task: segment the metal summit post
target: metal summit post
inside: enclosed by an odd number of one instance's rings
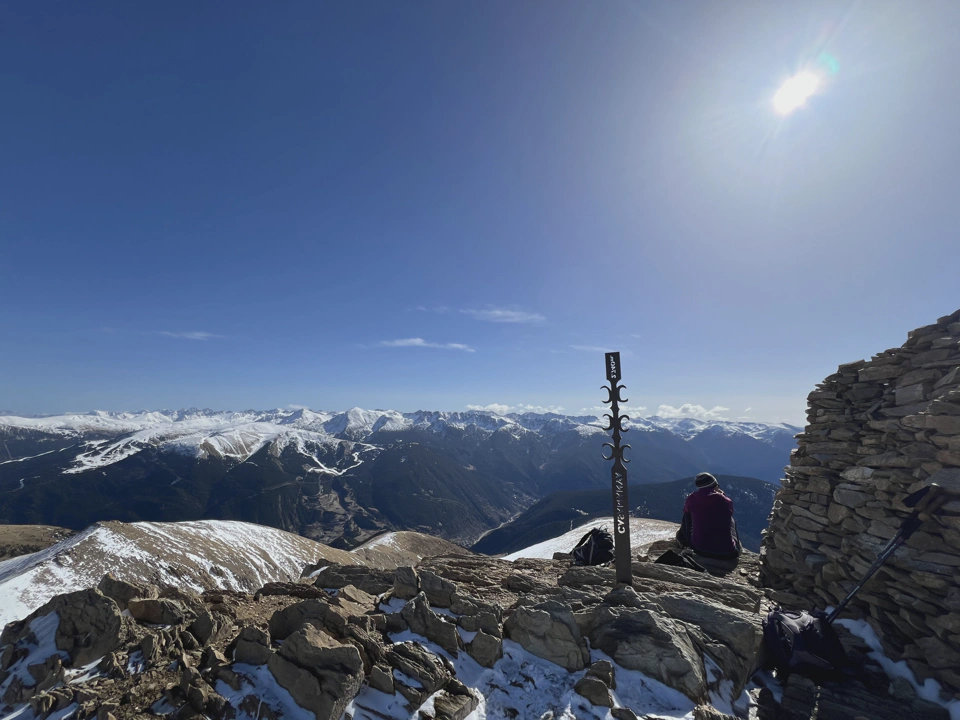
[[[616,584],[632,584],[632,574],[627,473],[625,465],[630,460],[624,460],[623,451],[631,445],[621,445],[621,434],[627,431],[622,423],[630,418],[625,415],[620,415],[619,404],[628,402],[620,396],[626,386],[618,384],[622,377],[619,352],[610,352],[605,354],[606,376],[610,383],[610,387],[602,386],[608,393],[608,398],[602,402],[610,405],[610,412],[604,416],[608,418],[608,425],[605,430],[612,433],[612,442],[605,442],[603,446],[612,448],[610,456],[604,456],[604,460],[613,460],[612,477],[613,515],[615,550]]]

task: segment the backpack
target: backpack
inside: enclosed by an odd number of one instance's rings
[[[604,528],[594,528],[584,535],[572,552],[575,565],[600,565],[611,561],[614,557],[614,541],[612,535]]]
[[[667,550],[654,561],[655,563],[695,570],[701,572],[706,572],[706,568],[701,565],[687,553],[677,552],[674,550]]]
[[[775,668],[780,676],[784,677],[794,672],[814,678],[825,679],[835,678],[849,669],[846,652],[831,624],[827,622],[823,614],[812,615],[805,611],[785,611],[776,606],[763,621],[763,639],[766,652],[766,666]]]

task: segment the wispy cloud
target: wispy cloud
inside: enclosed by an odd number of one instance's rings
[[[606,405],[594,406],[581,408],[578,415],[595,415],[600,418],[605,414],[610,413],[610,406]],[[620,405],[619,408],[623,414],[629,415],[631,418],[643,417],[647,410],[647,406],[638,406]]]
[[[515,323],[526,324],[543,322],[545,318],[542,314],[538,313],[506,308],[490,307],[482,309],[461,309],[460,312],[481,321],[503,323]]]
[[[590,345],[570,345],[569,348],[578,351],[594,353],[600,353],[615,352],[611,348],[602,346]],[[620,353],[624,356],[629,356],[633,354],[632,351],[626,350],[621,350]]]
[[[445,343],[429,342],[421,338],[404,338],[406,339],[386,340],[382,341],[378,344],[383,347],[391,347],[395,348],[406,347],[415,347],[457,350],[468,352],[475,352],[474,348],[462,343]]]
[[[222,338],[225,336],[204,331],[186,331],[182,332],[162,331],[156,331],[154,334],[172,338],[205,341],[211,339]]]
[[[420,312],[427,312],[444,315],[458,312],[480,321],[502,323],[527,324],[543,322],[546,318],[540,313],[527,311],[511,307],[499,307],[490,305],[480,308],[465,308],[455,309],[448,306],[433,306],[417,305],[410,309]]]
[[[497,403],[493,403],[486,405],[467,405],[467,410],[490,412],[499,415],[505,415],[509,413],[533,413],[542,414],[549,413],[562,414],[565,409],[561,406],[544,406],[527,404],[521,403],[513,406]]]
[[[691,404],[687,403],[678,408],[668,405],[660,405],[656,414],[661,417],[668,418],[677,418],[686,417],[704,420],[725,420],[728,418],[722,414],[730,410],[726,407],[718,406],[708,409],[698,404]]]
[[[474,411],[490,412],[499,415],[505,415],[511,411],[511,407],[504,404],[493,403],[486,405],[466,405],[467,410]]]

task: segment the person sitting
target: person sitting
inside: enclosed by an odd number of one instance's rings
[[[692,549],[696,555],[702,558],[714,559],[731,563],[735,566],[742,550],[734,517],[733,501],[723,493],[716,478],[712,474],[704,472],[697,475],[695,479],[696,491],[687,496],[684,505],[681,527],[676,536],[678,543],[684,548]]]

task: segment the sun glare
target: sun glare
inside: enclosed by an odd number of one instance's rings
[[[818,88],[820,81],[819,76],[811,72],[802,72],[787,80],[776,93],[773,98],[773,105],[775,110],[782,115],[787,115],[803,105],[806,101]]]

